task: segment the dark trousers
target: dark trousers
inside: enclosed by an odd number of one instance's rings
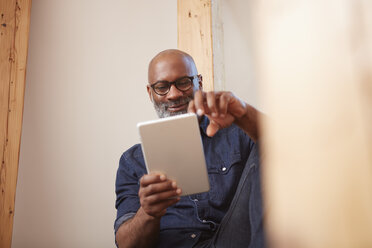
[[[263,214],[260,175],[260,166],[258,145],[255,144],[250,154],[244,169],[235,194],[229,209],[228,211],[222,220],[218,230],[214,233],[212,237],[208,237],[208,234],[200,239],[198,243],[193,247],[198,248],[239,248],[243,247],[248,248],[260,248],[265,247],[265,242],[263,228]]]

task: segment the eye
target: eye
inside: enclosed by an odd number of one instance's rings
[[[188,78],[181,78],[181,79],[177,81],[177,86],[181,88],[187,87],[193,82]]]
[[[170,86],[166,83],[162,83],[158,82],[160,83],[156,83],[154,87],[156,89],[154,90],[161,91],[167,91],[169,87]]]

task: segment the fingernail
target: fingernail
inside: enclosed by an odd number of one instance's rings
[[[172,187],[175,188],[177,188],[177,186],[176,182],[173,181],[172,183]]]
[[[166,178],[166,176],[162,174],[161,176],[160,174],[160,180],[164,181]]]
[[[182,190],[181,192],[181,189],[178,188],[176,191],[177,194],[181,194]]]
[[[203,115],[203,111],[200,109],[197,110],[197,115],[199,115],[199,116]]]

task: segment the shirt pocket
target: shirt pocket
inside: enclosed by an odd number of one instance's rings
[[[242,173],[244,166],[240,153],[234,153],[226,158],[220,159],[213,162],[209,164],[208,169],[209,178],[210,182],[210,189],[209,196],[211,203],[217,207],[224,209],[224,208],[228,208],[234,195]]]

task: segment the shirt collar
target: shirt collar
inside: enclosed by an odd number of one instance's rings
[[[204,115],[203,114],[201,121],[199,125],[202,133],[206,136],[208,137],[207,133],[206,135],[206,130],[208,126],[210,121],[209,121],[208,117],[207,117]]]

